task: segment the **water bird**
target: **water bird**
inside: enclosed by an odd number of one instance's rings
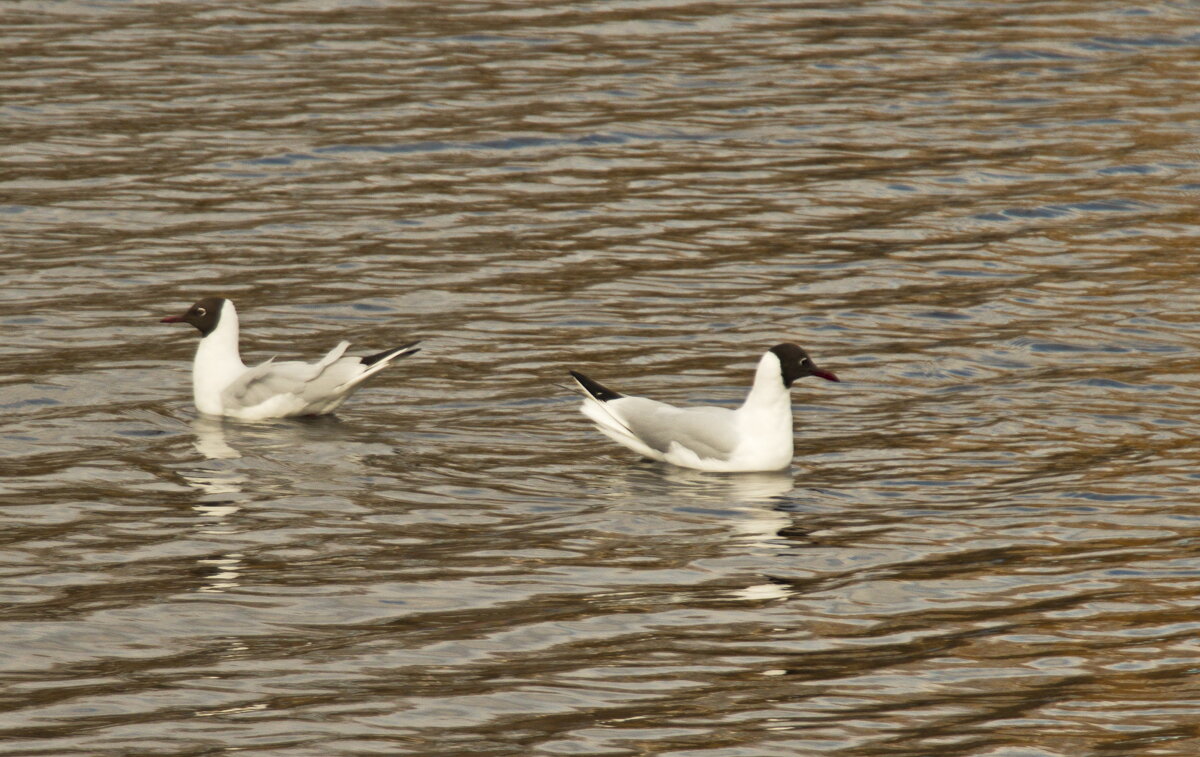
[[[369,378],[396,360],[418,352],[417,341],[363,357],[345,356],[351,342],[343,341],[315,363],[296,361],[275,362],[273,358],[251,368],[242,363],[239,350],[239,320],[233,301],[219,297],[207,297],[196,302],[182,315],[163,318],[162,323],[189,323],[199,330],[201,338],[193,363],[193,393],[195,406],[202,414],[252,420],[318,415],[332,413]]]
[[[714,472],[751,472],[781,470],[790,465],[794,452],[790,388],[795,381],[806,376],[816,376],[835,383],[841,380],[833,373],[819,368],[802,348],[793,343],[782,343],[767,350],[758,362],[753,384],[743,404],[736,409],[707,406],[681,408],[647,398],[623,395],[576,371],[569,371],[584,399],[580,409],[595,425],[598,430],[614,441],[650,459],[688,468]]]

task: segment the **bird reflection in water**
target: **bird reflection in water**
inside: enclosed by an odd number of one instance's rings
[[[685,486],[697,503],[708,502],[720,508],[717,513],[727,516],[732,544],[736,544],[739,552],[748,557],[755,555],[772,556],[793,546],[788,534],[796,528],[796,514],[781,508],[792,498],[788,497],[796,488],[792,470],[734,474],[712,474],[677,468],[663,469],[663,478],[673,484]],[[756,603],[787,598],[791,593],[790,588],[761,574],[751,573],[746,576],[747,584],[729,591],[727,595],[731,599]]]

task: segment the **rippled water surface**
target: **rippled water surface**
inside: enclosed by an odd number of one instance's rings
[[[524,755],[1113,757],[1200,754],[1200,526],[1197,415],[1200,15],[1193,3],[1043,2],[299,2],[250,3],[12,2],[2,11],[0,393],[0,753],[7,755]],[[623,392],[730,406],[740,401],[762,350],[796,340],[845,381],[796,385],[796,464],[786,473],[711,476],[639,461],[591,430],[563,383],[568,367],[586,371]],[[346,337],[363,353],[422,338],[424,351],[384,372],[331,419],[242,424],[197,417],[190,398],[191,329],[157,322],[214,293],[238,302],[246,358],[318,356]]]

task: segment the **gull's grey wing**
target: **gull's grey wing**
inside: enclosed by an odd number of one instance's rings
[[[225,404],[244,408],[252,407],[281,395],[293,395],[303,401],[308,401],[313,394],[323,394],[331,390],[348,378],[336,369],[339,360],[349,346],[349,342],[343,341],[318,362],[310,363],[295,361],[277,363],[269,360],[248,370],[221,393]]]
[[[721,460],[729,459],[737,443],[734,427],[734,412],[728,409],[716,407],[679,408],[649,399],[633,397],[624,397],[605,403],[630,431],[652,449],[666,454],[674,442],[692,451],[700,457]]]

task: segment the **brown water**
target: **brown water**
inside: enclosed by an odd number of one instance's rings
[[[939,755],[1050,756],[1200,755],[1200,455],[1194,442],[1197,398],[1200,15],[1186,2],[680,2],[482,3],[9,3],[1,12],[0,162],[3,298],[0,554],[0,753],[7,755],[558,755],[716,757]],[[845,381],[797,386],[797,464],[786,474],[709,476],[640,462],[591,430],[560,383],[576,367],[624,391],[675,401],[740,402],[760,351],[795,339]],[[209,293],[234,297],[242,314],[244,356],[319,356],[344,336],[365,353],[421,337],[426,351],[390,369],[331,420],[246,425],[198,419],[189,399],[193,332],[157,322]]]

